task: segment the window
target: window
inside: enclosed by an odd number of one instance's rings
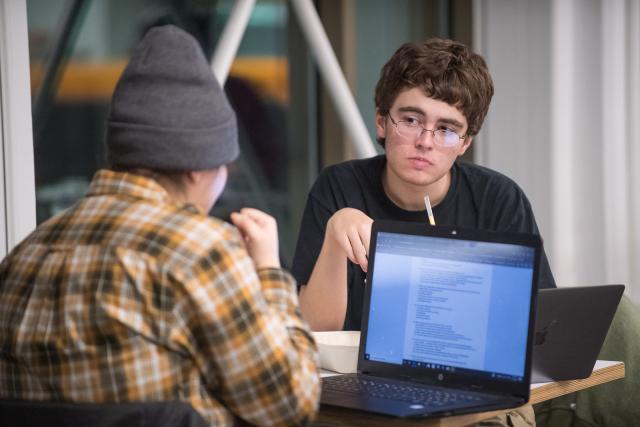
[[[112,92],[133,48],[149,27],[172,22],[196,36],[209,58],[233,7],[234,1],[107,0],[77,1],[27,0],[32,88],[37,217],[39,223],[69,206],[83,196],[95,171],[105,166],[104,153],[105,122]],[[225,219],[230,212],[245,206],[255,207],[271,214],[278,220],[283,263],[286,267],[292,258],[299,222],[307,191],[316,172],[315,144],[307,130],[313,106],[312,73],[307,72],[310,66],[297,26],[290,19],[286,0],[262,0],[257,2],[224,89],[238,116],[241,156],[229,169],[230,175],[226,189],[211,214]]]

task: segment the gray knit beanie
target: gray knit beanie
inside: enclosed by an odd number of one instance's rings
[[[151,28],[137,46],[115,89],[112,99],[106,132],[107,161],[111,167],[140,168],[168,171],[195,171],[212,169],[232,162],[239,154],[236,117],[212,72],[197,41],[189,34],[174,25]]]

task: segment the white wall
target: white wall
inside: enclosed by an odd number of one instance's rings
[[[624,283],[631,298],[640,303],[640,229],[633,219],[640,217],[640,174],[635,167],[640,161],[639,143],[640,61],[640,2],[632,0],[477,0],[474,4],[474,20],[477,50],[486,58],[495,81],[496,94],[483,131],[477,140],[477,151],[480,163],[501,171],[512,177],[524,188],[532,202],[558,285],[585,285],[611,283]]]
[[[28,48],[27,17],[25,0],[2,0],[0,4],[0,103],[1,107],[0,124],[0,260],[17,243],[35,228],[36,220],[34,171]]]

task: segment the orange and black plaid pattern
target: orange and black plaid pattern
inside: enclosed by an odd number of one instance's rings
[[[42,224],[0,264],[0,398],[101,402],[186,400],[214,425],[231,425],[235,415],[258,425],[305,424],[317,410],[319,387],[316,348],[307,326],[300,315],[294,281],[290,275],[279,268],[256,271],[237,230],[222,221],[199,214],[193,206],[172,205],[165,190],[151,179],[130,174],[103,170],[97,173],[86,196],[70,209]]]

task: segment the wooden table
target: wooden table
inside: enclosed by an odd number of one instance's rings
[[[393,418],[349,409],[326,406],[322,406],[314,426],[365,426],[370,427],[381,426],[385,427],[396,426],[421,426],[425,427],[442,426],[452,427],[457,426],[467,426],[491,417],[509,412],[509,410],[502,410],[423,420],[403,419]],[[619,379],[624,378],[625,374],[624,362],[604,361],[597,361],[591,376],[585,379],[546,383],[532,384],[529,404],[536,404],[563,395]]]

